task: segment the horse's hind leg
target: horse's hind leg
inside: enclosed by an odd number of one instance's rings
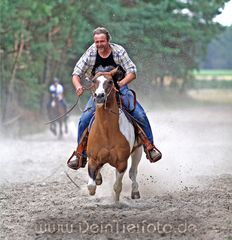
[[[120,195],[122,188],[122,181],[125,171],[120,173],[116,168],[116,180],[114,185],[115,197],[115,202],[118,202],[120,197]]]
[[[132,187],[131,198],[134,199],[138,199],[140,198],[140,194],[138,188],[138,184],[136,180],[137,175],[137,171],[138,165],[140,161],[142,154],[142,147],[138,147],[131,155],[132,161],[131,160],[132,164],[131,167],[129,171],[129,176],[132,181]]]

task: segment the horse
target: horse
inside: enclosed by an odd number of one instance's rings
[[[63,115],[66,113],[66,106],[63,101],[61,101],[53,94],[51,95],[51,99],[49,102],[47,107],[48,113],[48,117],[50,121],[52,121],[50,124],[50,128],[51,132],[55,135],[57,135],[57,123],[59,127],[58,137],[60,140],[63,136],[63,124],[65,129],[65,133],[68,133],[68,127],[67,120],[67,116],[64,116]],[[54,120],[61,116],[63,116],[55,121],[52,120]]]
[[[87,187],[90,195],[94,195],[96,191],[96,186],[102,184],[102,177],[100,171],[104,164],[108,163],[115,168],[116,174],[116,180],[113,187],[115,194],[115,201],[118,203],[122,189],[122,180],[127,168],[129,158],[131,155],[131,167],[129,171],[129,176],[132,181],[131,199],[139,199],[140,195],[136,179],[137,175],[137,168],[142,155],[142,144],[137,142],[133,125],[128,119],[123,111],[119,108],[116,97],[117,89],[115,88],[115,84],[112,77],[117,73],[117,68],[109,72],[98,72],[92,80],[93,86],[93,96],[96,106],[95,119],[89,131],[89,135],[87,145],[88,167],[88,172],[89,178]]]

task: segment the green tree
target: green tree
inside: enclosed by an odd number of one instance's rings
[[[114,41],[124,46],[138,66],[140,75],[143,80],[136,82],[144,85],[157,82],[157,78],[161,80],[166,76],[171,76],[174,80],[178,78],[186,78],[191,70],[197,68],[210,40],[223,29],[217,24],[212,21],[227,0],[200,1],[142,0],[117,0],[113,1],[103,0],[77,0],[54,0],[50,1],[42,0],[26,0],[22,1],[10,0],[2,0],[0,4],[1,14],[0,29],[1,43],[0,49],[1,63],[1,109],[2,122],[14,116],[18,109],[30,109],[37,111],[45,108],[48,85],[54,76],[60,77],[67,89],[71,89],[71,73],[76,61],[92,42],[92,30],[98,26],[106,26],[112,34]],[[73,93],[67,93],[68,98],[74,97]]]
[[[232,69],[232,51],[229,50],[232,49],[232,27],[228,27],[225,31],[216,37],[209,43],[208,48],[207,54],[201,66],[202,68],[209,69]]]
[[[0,30],[1,34],[1,52],[2,66],[1,70],[2,92],[2,101],[3,105],[2,116],[2,120],[4,121],[14,115],[19,107],[26,108],[37,109],[44,108],[46,100],[46,91],[49,84],[55,75],[62,78],[64,74],[70,54],[70,50],[73,42],[79,33],[84,33],[85,22],[81,15],[77,18],[77,12],[81,12],[82,3],[71,0],[70,1],[64,0],[54,1],[48,2],[44,0],[38,1],[26,0],[22,2],[18,1],[12,1],[4,0],[1,4],[1,11],[2,9]],[[76,31],[76,21],[78,18],[78,33]]]

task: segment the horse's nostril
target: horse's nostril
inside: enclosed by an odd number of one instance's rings
[[[100,98],[104,98],[105,94],[104,93],[100,93],[95,95],[97,96],[95,97]]]

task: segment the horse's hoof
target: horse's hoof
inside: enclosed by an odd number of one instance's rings
[[[95,195],[96,190],[96,186],[92,185],[88,185],[89,194],[91,195]]]
[[[131,197],[133,199],[140,199],[140,193],[138,192],[132,192]]]
[[[101,174],[99,178],[99,175],[96,179],[96,185],[101,185],[103,181],[102,182],[102,177]]]
[[[120,196],[119,195],[115,195],[115,199],[113,200],[115,200],[115,204],[119,204]]]
[[[102,178],[100,179],[96,179],[96,185],[101,185],[102,183]]]

